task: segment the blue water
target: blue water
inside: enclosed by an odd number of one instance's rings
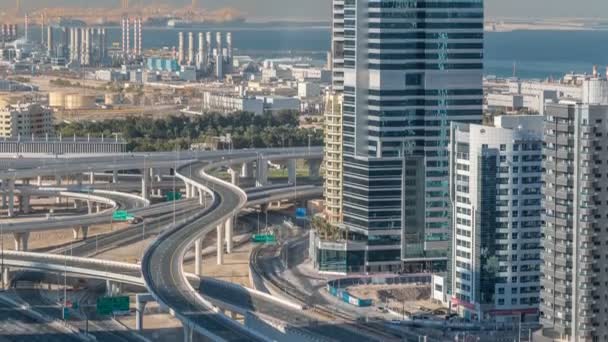
[[[595,63],[603,70],[603,65],[608,64],[608,31],[516,31],[514,32],[491,32],[486,34],[485,74],[504,77],[512,76],[515,64],[515,75],[524,78],[538,78],[559,77],[568,72],[590,72]],[[258,56],[308,55],[313,58],[323,60],[326,52],[330,49],[330,33],[328,28],[319,27],[313,28],[298,28],[273,27],[256,29],[232,29],[236,53]],[[177,45],[177,34],[180,30],[161,28],[146,28],[144,32],[144,48],[172,47]],[[110,28],[108,41],[113,42],[120,42],[120,28]],[[34,39],[39,31],[35,29],[32,35]],[[195,29],[183,31],[200,32]]]

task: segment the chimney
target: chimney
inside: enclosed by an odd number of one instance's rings
[[[593,68],[593,78],[598,78],[598,69],[597,65],[594,65]]]
[[[181,66],[184,62],[184,34],[183,32],[179,32],[178,37],[178,62]]]
[[[189,32],[188,37],[188,45],[189,43],[188,52],[188,65],[193,65],[194,63],[194,36],[193,32]]]

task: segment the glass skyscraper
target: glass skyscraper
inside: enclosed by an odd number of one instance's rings
[[[445,266],[450,236],[450,213],[448,179],[448,146],[450,134],[450,122],[480,123],[482,117],[483,0],[438,0],[428,1],[406,0],[334,0],[334,55],[338,49],[343,62],[334,72],[343,86],[343,229],[348,231],[348,242],[345,247],[347,270],[355,272],[369,272],[405,270],[414,272],[430,266],[434,260]]]

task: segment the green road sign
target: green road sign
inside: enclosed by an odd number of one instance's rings
[[[130,220],[134,218],[135,217],[127,212],[127,211],[118,210],[113,213],[112,221],[126,221]]]
[[[178,200],[182,199],[182,194],[179,192],[168,192],[165,196],[166,201],[169,202]]]
[[[276,241],[276,236],[273,234],[254,234],[252,237],[252,242],[257,243],[275,243]]]
[[[97,314],[102,315],[111,315],[117,312],[128,312],[130,308],[130,302],[128,296],[121,296],[117,297],[101,297],[97,299],[96,308]]]

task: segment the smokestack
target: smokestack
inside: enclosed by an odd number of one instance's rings
[[[80,63],[81,65],[85,65],[86,46],[87,42],[86,43],[87,38],[85,30],[87,29],[85,28],[81,28],[80,31],[80,46],[79,44],[80,50]]]
[[[599,74],[598,73],[598,69],[597,65],[593,65],[593,78],[597,78]]]
[[[183,32],[179,32],[178,37],[178,62],[180,65],[184,64],[184,34]]]
[[[99,61],[103,64],[105,60],[106,56],[106,33],[106,29],[105,28],[101,28],[100,47],[100,51],[101,61]]]
[[[142,56],[143,52],[143,34],[142,21],[142,17],[138,18],[138,28],[139,32],[138,37],[138,43],[137,41],[138,47],[138,56]]]
[[[126,19],[126,52],[128,55],[131,51],[130,46],[130,19],[128,16]]]
[[[188,45],[189,43],[188,52],[188,65],[193,65],[194,63],[194,36],[193,32],[189,32],[188,37]]]
[[[126,45],[127,47],[126,38],[127,33],[126,28],[127,30],[126,23],[126,18],[123,17],[122,20],[122,51],[123,55],[126,55]],[[124,5],[124,2],[123,3]]]
[[[211,32],[207,32],[206,34],[207,52],[207,60],[209,63],[214,60],[212,58],[213,56],[213,49],[212,34]]]
[[[28,41],[29,39],[29,18],[27,13],[25,14],[24,27],[25,37],[25,41]]]
[[[50,57],[52,55],[54,42],[53,35],[53,30],[52,26],[49,25],[47,29],[47,50]]]
[[[201,31],[198,34],[198,49],[199,47],[198,54],[198,63],[197,63],[199,68],[202,69],[205,64],[205,50],[206,52],[205,46],[205,42],[204,35]]]
[[[88,66],[91,64],[91,45],[92,41],[91,36],[91,29],[86,27],[85,32],[86,41],[85,48],[85,57],[84,64]]]
[[[41,15],[41,39],[40,37],[41,45],[44,46],[45,44],[45,34],[47,33],[45,30],[45,15],[43,12]]]
[[[217,53],[218,55],[222,55],[222,48],[223,50],[222,41],[222,33],[220,32],[216,32],[216,45]]]
[[[226,47],[228,50],[228,60],[230,61],[232,58],[232,32],[228,32],[227,34],[226,32]]]

